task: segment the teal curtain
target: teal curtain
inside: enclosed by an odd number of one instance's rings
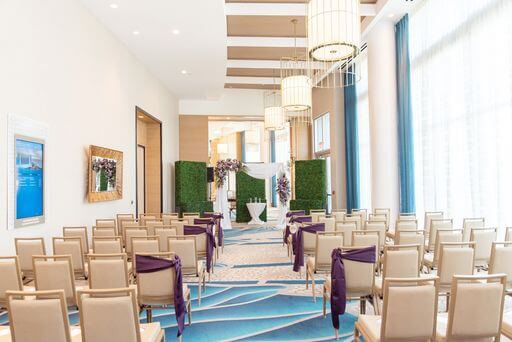
[[[276,148],[275,135],[275,131],[271,131],[269,132],[270,136],[270,162],[273,163],[276,161]],[[276,176],[273,176],[271,180],[271,203],[273,207],[277,207],[277,193],[276,188],[277,184],[277,180]]]
[[[414,149],[411,94],[410,67],[409,46],[409,36],[408,15],[406,14],[396,25],[395,33],[397,64],[397,89],[398,111],[398,137],[400,180],[400,212],[415,212],[414,164]]]
[[[246,156],[245,139],[245,131],[243,131],[240,133],[241,149],[241,162],[246,162]]]
[[[359,208],[360,202],[359,155],[358,130],[357,103],[357,98],[355,84],[351,78],[355,76],[352,73],[352,68],[351,66],[345,78],[346,84],[352,84],[344,88],[344,102],[345,124],[345,142],[346,164],[346,186],[347,208],[348,212],[352,212],[352,209]]]

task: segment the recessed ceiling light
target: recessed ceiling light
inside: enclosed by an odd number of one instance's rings
[[[116,9],[120,6],[117,5],[119,4],[114,3],[110,4],[110,8],[115,9]]]
[[[135,35],[139,35],[140,33],[140,32],[136,30],[132,32],[134,36]]]
[[[181,74],[185,75],[188,74],[187,70],[181,70]]]
[[[138,115],[138,118],[143,119],[144,119],[144,116],[142,115]]]
[[[177,29],[173,29],[172,32],[174,35],[179,35],[180,33],[181,32]]]

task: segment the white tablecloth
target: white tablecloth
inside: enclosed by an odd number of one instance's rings
[[[261,224],[265,223],[263,221],[259,219],[259,217],[264,210],[266,206],[266,203],[246,203],[248,209],[252,219],[249,223],[250,225],[253,224]]]

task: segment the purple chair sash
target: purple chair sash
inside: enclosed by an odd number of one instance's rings
[[[339,248],[333,250],[331,255],[332,259],[331,272],[331,297],[330,297],[332,321],[334,329],[339,329],[339,315],[344,314],[346,307],[346,289],[345,268],[343,262],[344,259],[354,261],[366,263],[375,263],[376,259],[376,250],[375,246],[372,246],[364,248],[351,250],[344,252]]]
[[[210,272],[212,266],[213,256],[213,251],[215,246],[216,246],[215,242],[215,238],[212,231],[211,226],[207,225],[203,227],[195,225],[184,225],[184,235],[197,235],[201,234],[206,233],[207,237],[206,256],[207,271]]]
[[[305,215],[305,211],[303,210],[291,210],[286,213],[286,217],[299,216],[303,216]]]
[[[136,253],[136,273],[151,273],[160,271],[174,267],[176,274],[174,286],[174,302],[175,314],[178,327],[177,337],[181,336],[185,328],[185,315],[187,311],[183,295],[183,287],[181,267],[181,261],[179,256],[175,255],[173,260],[172,260],[151,256],[137,255]]]
[[[218,243],[222,248],[223,242],[223,230],[221,224],[222,219],[224,218],[222,213],[205,213],[204,216],[206,218],[213,218],[216,222],[218,229]]]
[[[285,234],[283,238],[283,242],[286,244],[288,237],[291,233],[290,232],[290,225],[291,224],[294,223],[312,222],[312,218],[308,216],[309,217],[304,217],[300,213],[298,214],[294,214],[289,217],[291,217],[290,222],[286,227],[285,230]]]
[[[325,231],[325,223],[319,223],[313,225],[301,227],[298,230],[292,237],[295,237],[294,242],[294,248],[295,256],[293,268],[293,271],[299,272],[301,267],[304,266],[304,255],[303,234],[304,232],[311,233],[315,233],[321,231]]]

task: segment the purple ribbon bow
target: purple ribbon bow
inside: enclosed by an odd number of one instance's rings
[[[185,315],[187,311],[183,295],[183,290],[181,266],[181,261],[178,255],[174,255],[174,260],[165,259],[152,256],[147,256],[135,254],[136,262],[136,273],[151,273],[160,271],[174,267],[176,274],[174,286],[174,302],[175,314],[178,327],[177,337],[181,336],[185,328]]]
[[[207,241],[206,252],[206,260],[207,272],[210,272],[212,266],[213,256],[213,250],[216,245],[215,242],[215,238],[213,233],[211,227],[207,226],[203,227],[195,225],[184,225],[184,235],[195,235],[206,234],[207,236],[206,243]]]
[[[286,244],[288,237],[291,233],[290,232],[290,224],[295,223],[312,222],[312,218],[309,216],[304,217],[303,214],[294,214],[290,216],[291,218],[289,224],[286,226],[283,241]],[[302,213],[304,212],[303,210]]]
[[[213,218],[216,222],[218,229],[218,242],[219,246],[222,246],[223,244],[223,230],[221,225],[221,221],[224,217],[222,213],[204,213],[204,217],[207,218]]]
[[[321,231],[325,231],[325,223],[319,223],[317,224],[301,227],[298,230],[293,236],[296,239],[293,239],[294,245],[294,250],[295,256],[293,268],[293,271],[299,272],[301,267],[304,266],[304,255],[303,234],[304,232],[311,233],[315,233]]]
[[[331,297],[330,297],[332,321],[334,329],[339,329],[339,315],[344,314],[346,307],[346,290],[345,267],[343,263],[344,259],[358,262],[369,263],[375,263],[376,259],[376,247],[374,246],[364,248],[351,250],[344,252],[339,248],[333,250],[331,255],[332,259],[331,272]]]

